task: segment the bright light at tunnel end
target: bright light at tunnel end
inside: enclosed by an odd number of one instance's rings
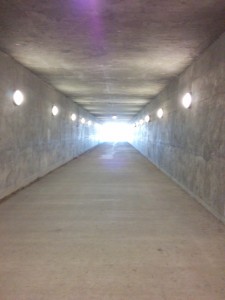
[[[102,124],[100,132],[100,138],[102,142],[123,142],[130,141],[132,138],[133,129],[130,125],[129,123],[121,122],[107,122],[103,124]]]

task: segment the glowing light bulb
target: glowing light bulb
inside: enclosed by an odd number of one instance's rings
[[[162,108],[159,108],[157,111],[157,117],[161,119],[162,118],[164,113]]]
[[[145,121],[147,124],[150,120],[150,117],[151,116],[147,115],[145,117]]]
[[[72,114],[71,116],[71,120],[74,122],[76,119],[76,114]]]
[[[18,106],[20,106],[24,101],[24,97],[23,93],[19,90],[16,90],[13,95],[13,100],[15,105],[16,104]]]
[[[182,101],[182,105],[187,109],[191,107],[192,101],[192,97],[190,93],[187,93],[183,96]]]
[[[52,115],[54,116],[58,115],[59,111],[58,107],[57,106],[53,106],[52,109]]]

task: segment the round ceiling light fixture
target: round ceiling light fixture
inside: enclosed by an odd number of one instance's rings
[[[54,116],[58,115],[59,111],[58,107],[54,105],[52,108],[52,115]]]
[[[71,120],[74,122],[76,119],[76,114],[73,113],[71,116]]]
[[[151,120],[150,115],[146,115],[145,117],[145,121],[146,123],[150,122],[150,118]]]
[[[86,121],[85,118],[81,118],[81,123],[84,124],[85,124]]]
[[[157,111],[157,116],[160,120],[163,116],[164,112],[162,108],[159,108]]]
[[[20,106],[24,101],[24,97],[23,93],[19,90],[16,90],[13,95],[13,101],[15,105]]]
[[[190,93],[187,93],[183,96],[182,101],[182,105],[185,106],[183,107],[187,109],[191,107],[192,101],[192,95]]]
[[[140,125],[143,125],[144,122],[142,118],[139,122]]]

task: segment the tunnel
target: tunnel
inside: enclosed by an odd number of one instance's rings
[[[0,0],[0,238],[0,300],[203,300],[225,300],[225,66],[225,2],[221,0],[196,1],[192,0],[45,0]]]

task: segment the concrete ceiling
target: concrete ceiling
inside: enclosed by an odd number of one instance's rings
[[[68,96],[98,117],[103,120],[115,114],[122,119],[128,120],[133,116],[167,85],[169,81],[180,73],[206,48],[225,30],[225,0],[206,0],[202,1],[192,0],[56,0],[0,0],[0,48],[37,74],[57,89]]]

